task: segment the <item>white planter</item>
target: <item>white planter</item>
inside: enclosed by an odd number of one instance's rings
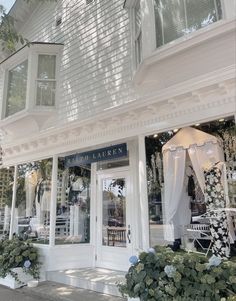
[[[127,301],[140,301],[140,298],[130,298],[128,297]]]
[[[10,287],[10,288],[14,289],[27,285],[28,281],[34,280],[33,279],[33,277],[31,275],[27,274],[25,274],[22,268],[15,268],[11,270],[19,275],[18,276],[18,277],[21,282],[16,281],[11,275],[8,275],[4,278],[0,278],[0,284],[6,286]]]

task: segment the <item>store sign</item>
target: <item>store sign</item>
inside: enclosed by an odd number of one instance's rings
[[[65,165],[66,167],[70,167],[90,164],[91,163],[102,161],[111,160],[127,156],[127,146],[124,142],[124,144],[121,144],[108,147],[99,149],[92,151],[72,155],[65,157]]]

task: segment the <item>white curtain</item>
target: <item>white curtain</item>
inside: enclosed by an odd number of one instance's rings
[[[219,161],[224,161],[223,151],[222,150],[219,146],[219,145],[215,143],[210,142],[200,146],[194,145],[190,145],[189,150],[188,148],[188,153],[192,163],[194,171],[196,175],[198,181],[201,188],[202,192],[204,192],[205,181],[204,176],[204,172],[203,167],[204,163],[210,160],[213,164]]]
[[[174,241],[175,237],[174,232],[175,231],[174,227],[177,221],[175,216],[179,207],[183,193],[184,176],[185,172],[186,151],[182,148],[177,148],[176,151],[165,151],[163,155],[163,163],[165,174],[164,172],[165,193],[164,216],[165,220],[164,221],[165,225],[164,230],[164,236],[165,240],[170,241]]]

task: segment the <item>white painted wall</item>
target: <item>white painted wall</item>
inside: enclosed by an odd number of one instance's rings
[[[63,42],[64,46],[61,65],[60,69],[61,81],[59,89],[59,108],[58,117],[60,123],[76,120],[82,120],[88,117],[108,109],[119,106],[133,99],[130,82],[131,77],[130,42],[130,35],[128,17],[128,13],[123,7],[123,0],[109,0],[97,1],[86,6],[85,0],[73,1],[65,0],[56,4],[55,3],[40,5],[22,29],[23,33],[30,41]],[[56,16],[62,14],[62,24],[56,29],[55,22]],[[61,13],[61,4],[63,8]]]

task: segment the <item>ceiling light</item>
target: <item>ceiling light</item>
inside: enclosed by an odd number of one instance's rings
[[[177,128],[172,131],[175,133],[179,130],[179,128],[178,130]]]
[[[200,123],[196,123],[195,126],[200,126]]]
[[[226,119],[222,118],[218,120],[220,121],[218,122],[221,122],[226,121],[224,120]]]
[[[153,137],[156,138],[158,137],[158,134],[154,134]]]

